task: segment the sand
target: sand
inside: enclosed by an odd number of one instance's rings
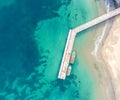
[[[95,86],[94,93],[94,97],[96,98],[92,100],[115,100],[115,95],[113,89],[113,82],[111,82],[111,75],[109,75],[109,72],[104,63],[105,62],[102,62],[99,56],[99,53],[96,60],[96,57],[91,54],[93,52],[94,48],[94,43],[99,35],[102,34],[103,30],[105,26],[105,22],[102,23],[94,27],[87,31],[90,31],[85,35],[81,35],[79,39],[79,35],[77,38],[75,42],[75,43],[74,47],[77,48],[78,51],[75,52],[77,52],[77,57],[80,61],[82,59],[80,58],[85,59],[88,65],[89,66],[82,66],[83,68],[87,67],[86,70],[87,68],[90,72],[90,75],[93,77],[94,81],[93,80],[94,84],[94,88]],[[99,16],[104,14],[105,12],[105,8],[103,8],[103,3],[101,3],[102,5],[98,5],[98,7],[99,11],[97,12],[99,12]],[[83,40],[82,41],[80,44],[79,40]],[[101,49],[99,50],[98,48],[98,52],[102,50]],[[80,57],[79,58],[78,55],[80,55],[80,56]],[[99,9],[100,8],[102,8],[103,9]],[[99,49],[101,47],[100,45]],[[86,41],[87,39],[87,43]],[[84,42],[84,46],[83,44]]]
[[[114,20],[112,27],[110,30],[110,31],[104,43],[102,48],[102,52],[101,53],[104,61],[107,66],[105,67],[107,67],[106,70],[107,70],[110,77],[109,79],[111,82],[114,93],[115,100],[120,100],[120,16],[117,16]]]

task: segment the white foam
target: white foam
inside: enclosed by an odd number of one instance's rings
[[[94,45],[94,49],[91,53],[99,62],[100,60],[97,55],[99,54],[97,54],[98,52],[99,46],[100,46],[103,40],[105,35],[106,35],[106,31],[108,24],[108,20],[105,24],[104,28],[103,29],[102,34],[99,35],[96,40]],[[105,1],[106,9],[107,14],[110,10],[110,5],[108,1],[108,0]]]

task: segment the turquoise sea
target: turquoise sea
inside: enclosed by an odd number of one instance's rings
[[[95,100],[95,95],[94,91],[95,87],[94,80],[89,71],[89,69],[86,69],[88,65],[85,60],[81,56],[77,55],[70,77],[67,77],[65,81],[57,79],[58,72],[59,70],[62,57],[64,50],[66,40],[69,29],[73,28],[86,22],[98,16],[96,0],[38,0],[0,0],[0,100]],[[87,32],[85,31],[78,35],[76,39],[76,43],[79,44],[79,50],[84,45],[85,39]],[[77,51],[77,47],[72,48]]]

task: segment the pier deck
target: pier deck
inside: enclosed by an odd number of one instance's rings
[[[73,46],[73,43],[75,42],[73,42],[75,38],[76,35],[74,31],[70,30],[68,35],[66,44],[64,52],[62,61],[60,69],[58,76],[58,78],[63,79],[65,79],[66,75],[67,67],[68,67],[71,54]]]
[[[98,24],[117,15],[120,14],[120,8],[118,8],[112,11],[97,18],[96,18],[93,20],[89,22],[79,26],[69,31],[66,44],[62,60],[58,76],[59,79],[65,79],[66,78],[66,74],[67,68],[69,64],[70,57],[71,55],[74,42],[75,38],[77,34],[78,33],[93,26]]]

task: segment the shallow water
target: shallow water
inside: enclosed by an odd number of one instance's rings
[[[65,0],[54,0],[50,1],[44,0],[34,0],[34,2],[31,0],[23,0],[19,1],[17,0],[9,6],[5,6],[0,9],[0,46],[1,44],[0,51],[0,68],[1,72],[0,79],[2,81],[0,84],[0,100],[94,100],[94,90],[95,86],[94,81],[87,67],[90,65],[86,63],[86,60],[81,57],[82,52],[78,52],[82,47],[86,41],[85,39],[87,35],[86,31],[81,33],[77,37],[75,43],[74,49],[78,54],[74,65],[73,66],[72,71],[70,77],[67,77],[65,81],[59,80],[57,78],[58,73],[62,57],[64,51],[64,47],[69,29],[73,28],[90,20],[97,16],[98,12],[97,11],[97,4],[92,0],[91,1],[85,0],[73,0],[69,1]],[[92,3],[92,6],[89,4]]]

